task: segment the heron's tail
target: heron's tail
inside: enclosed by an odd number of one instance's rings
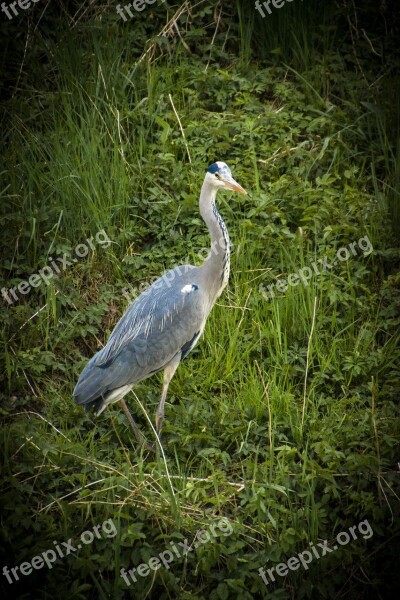
[[[93,399],[87,399],[87,397],[82,389],[83,387],[80,381],[78,381],[73,393],[74,400],[77,405],[82,405],[86,412],[93,411],[98,417],[103,411],[107,405],[105,398],[101,395]]]
[[[108,404],[116,402],[122,399],[130,390],[133,384],[129,380],[134,369],[129,365],[129,371],[124,361],[116,359],[111,365],[104,366],[96,364],[96,354],[89,362],[84,369],[81,374],[74,390],[73,395],[76,404],[83,405],[86,411],[94,410],[97,416],[101,414]],[[127,370],[130,376],[126,375]]]
[[[97,416],[105,409],[108,403],[106,400],[109,393],[109,387],[105,377],[104,378],[105,373],[102,369],[95,366],[92,358],[82,372],[73,392],[73,395],[75,403],[84,407],[85,411],[89,411],[93,410]]]

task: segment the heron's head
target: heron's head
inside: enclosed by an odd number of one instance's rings
[[[220,161],[214,163],[207,169],[206,178],[216,189],[227,189],[235,191],[241,194],[246,194],[246,191],[233,179],[231,171],[227,164]]]

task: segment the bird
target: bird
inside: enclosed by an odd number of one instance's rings
[[[163,380],[161,396],[155,415],[156,433],[160,437],[164,419],[164,407],[170,382],[180,363],[196,345],[203,333],[207,319],[215,303],[227,285],[229,280],[231,246],[227,228],[215,205],[218,190],[230,190],[245,195],[246,191],[233,177],[230,169],[226,163],[218,161],[208,166],[201,189],[199,201],[199,212],[208,229],[211,240],[211,247],[201,266],[182,265],[169,270],[156,280],[131,303],[113,330],[106,345],[92,357],[84,368],[73,391],[73,397],[76,404],[84,407],[86,411],[93,410],[96,416],[100,415],[109,404],[119,402],[131,426],[140,446],[146,445],[151,448],[133,419],[124,399],[135,384],[163,370]]]

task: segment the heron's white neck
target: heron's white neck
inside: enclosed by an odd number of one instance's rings
[[[230,242],[228,232],[225,224],[216,207],[215,201],[217,190],[206,178],[203,183],[199,200],[200,213],[208,228],[211,239],[211,248],[209,253],[202,266],[207,286],[209,290],[212,302],[221,294],[228,282],[230,266]]]

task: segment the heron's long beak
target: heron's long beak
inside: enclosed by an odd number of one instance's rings
[[[225,186],[229,189],[244,195],[248,194],[247,193],[243,187],[232,178],[228,178],[230,179],[224,179]]]

